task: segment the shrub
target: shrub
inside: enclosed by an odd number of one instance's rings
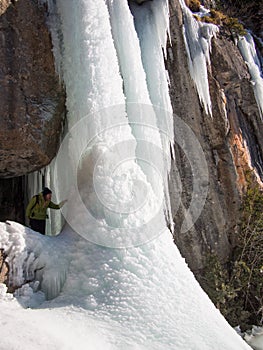
[[[250,173],[247,174],[248,184],[247,191],[243,201],[242,212],[240,223],[240,230],[237,249],[237,257],[235,262],[240,265],[234,267],[235,275],[241,274],[240,269],[241,267],[244,272],[242,279],[242,284],[243,288],[240,294],[244,301],[244,308],[251,312],[251,321],[262,321],[263,311],[263,192],[261,188],[257,183],[252,181]]]
[[[189,7],[192,12],[198,12],[200,9],[201,4],[199,0],[187,0],[185,1],[187,6]]]
[[[236,37],[239,36],[243,36],[247,34],[247,33],[243,26],[238,20],[237,18],[230,17],[217,10],[211,9],[210,14],[210,16],[205,16],[201,18],[200,17],[195,19],[199,19],[202,21],[207,23],[211,23],[216,25],[220,25],[226,28],[230,31],[232,35]]]
[[[249,173],[247,174],[248,187],[243,199],[243,204],[241,210],[240,221],[237,245],[234,252],[231,264],[228,266],[223,266],[214,254],[208,256],[206,262],[205,273],[200,282],[214,303],[220,310],[232,326],[240,325],[243,330],[247,329],[252,325],[258,325],[262,324],[263,312],[263,191],[257,183],[253,182]]]
[[[215,254],[211,254],[207,256],[205,271],[205,273],[200,282],[203,287],[215,305],[220,311],[232,326],[240,325],[243,330],[248,329],[249,325],[248,320],[250,316],[250,312],[246,311],[243,306],[243,301],[239,295],[241,288],[242,284],[240,280],[236,275],[235,282],[234,284],[231,280],[228,267],[221,264],[218,258]],[[234,270],[232,275],[234,274]]]
[[[243,25],[239,22],[237,18],[230,17],[226,17],[224,24],[231,32],[233,34],[236,36],[243,36],[247,34],[247,33]]]

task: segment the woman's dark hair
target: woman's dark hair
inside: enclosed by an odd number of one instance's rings
[[[51,194],[52,192],[49,188],[45,187],[42,192],[43,196],[46,196],[47,194]]]

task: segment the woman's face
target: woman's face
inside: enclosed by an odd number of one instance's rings
[[[52,197],[52,193],[47,194],[45,195],[45,199],[46,201],[50,201]]]

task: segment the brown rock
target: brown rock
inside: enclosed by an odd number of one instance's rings
[[[255,167],[261,175],[263,149],[260,137],[263,131],[247,68],[236,46],[226,38],[214,39],[211,57],[211,67],[208,71],[213,118],[207,115],[200,104],[194,84],[190,76],[186,51],[182,34],[183,19],[181,9],[178,1],[174,0],[170,2],[170,25],[172,46],[168,50],[168,59],[166,63],[170,79],[170,93],[174,112],[192,129],[202,148],[205,155],[209,171],[208,195],[203,211],[192,229],[185,233],[181,233],[180,229],[185,216],[185,208],[188,208],[191,198],[193,179],[192,169],[186,157],[179,146],[175,146],[176,161],[172,166],[169,185],[173,217],[175,225],[175,240],[182,254],[193,271],[201,271],[205,265],[206,257],[211,253],[215,253],[223,264],[230,260],[235,243],[242,193],[246,186],[245,173],[246,169]],[[181,206],[176,213],[178,197],[175,195],[178,190],[178,173],[182,184]],[[191,143],[186,138],[185,143]]]
[[[64,93],[54,69],[54,62],[50,35],[45,23],[45,9],[33,1],[21,0],[14,1],[0,0],[0,112],[0,177],[10,177],[19,176],[41,168],[48,164],[56,153],[63,119],[64,107]]]
[[[247,68],[236,47],[231,41],[223,38],[219,38],[213,42],[213,54],[211,58],[212,68],[212,73],[226,97],[226,107],[230,128],[228,139],[229,146],[231,151],[237,174],[237,186],[239,191],[244,192],[247,186],[245,172],[255,169],[258,175],[263,179],[263,163],[262,159],[263,149],[263,144],[262,137],[263,127],[251,83],[249,74]]]

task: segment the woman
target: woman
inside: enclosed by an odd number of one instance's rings
[[[51,200],[52,196],[52,192],[49,188],[45,187],[42,192],[41,192],[37,195],[33,196],[28,205],[26,209],[26,215],[29,219],[29,224],[32,229],[44,235],[45,235],[45,230],[47,214],[47,210],[48,208],[55,209],[59,209],[64,205],[67,200],[65,200],[58,204],[53,203]]]

